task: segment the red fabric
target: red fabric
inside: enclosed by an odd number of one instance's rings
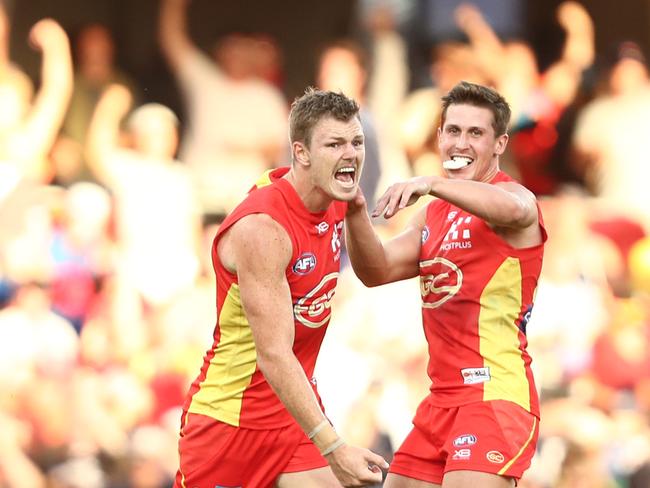
[[[423,324],[429,348],[429,362],[428,373],[431,380],[432,403],[441,407],[452,407],[483,400],[485,378],[491,374],[489,381],[495,381],[497,372],[488,370],[485,365],[510,361],[512,357],[519,356],[523,364],[521,371],[507,371],[507,378],[499,378],[508,389],[513,384],[527,384],[530,411],[539,417],[539,404],[530,363],[531,359],[527,351],[526,328],[542,266],[543,244],[524,249],[515,249],[494,232],[486,222],[443,200],[434,200],[428,206],[419,263],[421,283]],[[498,323],[482,325],[498,332],[492,334],[498,336],[503,327],[518,330],[518,344],[499,344],[499,356],[489,357],[481,350],[483,331],[478,328],[483,299],[494,307],[500,307],[504,296],[514,293],[512,287],[521,285],[520,309],[512,312],[518,314],[511,324]],[[513,283],[502,284],[503,290],[493,291],[486,298],[483,293],[496,271],[509,257],[520,265],[521,275],[509,277]],[[491,183],[513,180],[504,173],[499,172]],[[515,392],[505,391],[499,399],[514,399]],[[540,211],[539,220],[544,241],[546,236]]]
[[[481,402],[448,409],[435,407],[428,400],[429,396],[419,407],[414,420],[414,427],[394,456],[389,472],[440,485],[446,472],[460,470],[469,470],[496,474],[519,479],[530,465],[536,446],[539,430],[537,418],[517,405],[506,401]]]
[[[182,453],[174,487],[179,488],[204,488],[227,487],[265,488],[274,486],[279,475],[285,472],[314,469],[327,466],[327,462],[296,423],[279,429],[265,430],[254,430],[234,427],[197,414],[189,414],[182,427],[179,447]]]
[[[232,225],[245,216],[258,213],[267,214],[285,228],[292,242],[293,252],[286,274],[294,307],[295,331],[293,351],[303,368],[307,377],[312,378],[315,366],[317,356],[329,322],[331,313],[329,303],[334,293],[339,271],[343,224],[347,203],[335,201],[323,212],[313,213],[309,212],[289,181],[281,178],[289,168],[279,168],[271,173],[272,184],[252,190],[244,201],[224,220],[215,238],[212,251],[213,262],[217,280],[217,317],[219,317],[229,291],[237,282],[237,276],[229,272],[221,263],[216,250],[219,240]],[[221,352],[220,345],[221,329],[229,324],[217,323],[214,336],[215,340],[211,349],[206,356],[200,373],[191,388],[185,407],[187,411],[209,415],[216,419],[232,423],[219,413],[223,404],[233,404],[231,400],[241,398],[241,407],[235,424],[246,428],[267,429],[289,425],[295,422],[257,367],[248,385],[241,391],[233,392],[229,398],[224,398],[224,392],[230,388],[229,378],[210,376],[208,371]],[[201,404],[201,412],[197,412],[192,398],[203,388],[202,398],[212,395],[207,388],[212,388],[215,398],[208,407],[212,411],[207,414],[205,404]],[[224,385],[207,385],[204,381],[207,377]],[[316,391],[316,382],[312,379],[312,384]],[[241,310],[240,317],[245,313]]]

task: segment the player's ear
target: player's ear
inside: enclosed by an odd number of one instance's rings
[[[311,163],[310,153],[308,149],[305,144],[299,141],[295,141],[292,145],[292,148],[295,162],[304,166],[309,166]]]
[[[502,155],[504,152],[506,148],[509,138],[508,134],[503,134],[497,138],[495,148],[494,154],[497,155]]]

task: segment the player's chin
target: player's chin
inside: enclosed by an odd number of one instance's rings
[[[454,179],[471,180],[473,177],[473,172],[470,165],[463,168],[458,169],[454,170],[445,170],[446,176],[450,179]]]
[[[357,193],[358,185],[355,181],[353,184],[342,184],[336,180],[331,189],[331,195],[335,200],[346,201],[350,201],[354,199]]]

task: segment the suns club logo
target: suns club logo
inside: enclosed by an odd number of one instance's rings
[[[334,295],[339,272],[334,272],[327,275],[308,293],[294,304],[293,312],[296,320],[307,327],[312,328],[319,328],[329,321],[331,313],[331,301]]]
[[[314,254],[310,252],[302,254],[296,261],[293,266],[293,272],[300,275],[305,275],[309,273],[315,269],[316,265],[316,258]]]
[[[460,290],[463,280],[463,274],[456,264],[442,257],[437,257],[431,260],[421,261],[419,264],[421,272],[420,281],[421,294],[424,308],[437,308],[453,297]]]
[[[489,451],[486,455],[487,460],[491,462],[496,464],[500,464],[504,462],[505,460],[504,456],[498,451],[497,451],[491,450],[493,451]]]

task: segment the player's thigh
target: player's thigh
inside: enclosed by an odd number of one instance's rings
[[[383,486],[385,488],[440,488],[441,485],[431,483],[404,476],[394,473],[389,473],[386,478],[385,482]]]
[[[450,471],[445,474],[443,479],[442,488],[513,488],[515,484],[513,479],[495,474],[476,471],[460,470],[456,471]]]
[[[331,470],[329,466],[299,472],[283,473],[278,479],[276,487],[280,488],[340,488],[341,486]]]

